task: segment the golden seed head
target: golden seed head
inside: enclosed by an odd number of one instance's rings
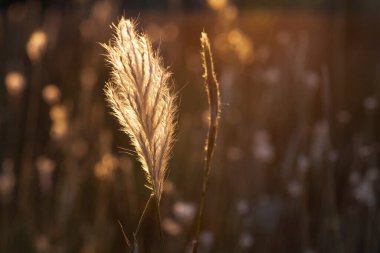
[[[110,65],[112,70],[110,79],[105,87],[105,94],[113,112],[120,124],[123,131],[130,137],[147,178],[147,187],[152,190],[159,201],[163,190],[163,185],[173,140],[173,135],[175,127],[175,116],[176,112],[175,97],[172,93],[169,84],[169,79],[171,75],[163,65],[158,53],[153,51],[150,40],[146,35],[137,33],[134,22],[122,18],[118,24],[113,26],[115,33],[109,44],[102,44],[107,52],[107,61]]]

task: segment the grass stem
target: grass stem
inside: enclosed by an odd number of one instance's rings
[[[162,227],[161,216],[160,208],[159,204],[159,200],[157,196],[156,195],[155,199],[157,211],[156,210],[157,217],[159,228],[160,247],[160,252],[163,253],[164,251],[164,243]]]
[[[145,216],[151,200],[153,196],[153,194],[151,194],[148,200],[147,201],[147,202],[141,215],[136,229],[134,234],[136,237],[141,227],[142,222]]]
[[[217,130],[219,125],[220,111],[220,90],[219,86],[214,69],[213,60],[212,54],[209,41],[207,34],[203,32],[201,35],[202,54],[203,67],[204,71],[205,89],[208,96],[209,114],[209,124],[208,135],[206,139],[205,151],[204,166],[202,188],[200,203],[198,210],[196,229],[195,234],[195,238],[193,244],[193,253],[197,253],[200,233],[202,222],[205,203],[210,171],[211,171],[211,161],[214,151],[217,135]]]

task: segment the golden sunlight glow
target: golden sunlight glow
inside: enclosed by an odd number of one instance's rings
[[[26,46],[27,53],[29,57],[32,61],[39,61],[44,52],[46,47],[47,41],[48,41],[46,33],[40,30],[36,30],[30,37],[28,42]]]
[[[67,116],[67,111],[65,107],[61,105],[55,105],[50,111],[50,117],[52,121],[51,134],[52,138],[56,139],[60,139],[66,135],[68,129]]]
[[[227,0],[207,0],[207,2],[210,7],[211,8],[215,10],[221,10],[223,8],[227,5]]]
[[[43,89],[42,93],[43,99],[44,99],[46,103],[50,104],[54,104],[58,102],[60,98],[61,94],[59,88],[54,84],[49,84]]]
[[[16,95],[20,93],[23,89],[25,85],[25,79],[23,75],[19,72],[12,71],[7,74],[5,78],[5,82],[8,93],[12,95]]]

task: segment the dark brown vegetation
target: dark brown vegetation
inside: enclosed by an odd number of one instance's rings
[[[112,34],[109,25],[122,15],[139,18],[138,28],[143,30],[153,39],[153,48],[160,48],[165,65],[170,66],[179,99],[177,139],[161,201],[161,214],[166,252],[187,252],[191,250],[198,202],[202,187],[204,139],[207,133],[207,99],[203,86],[199,36],[203,29],[208,32],[214,51],[214,61],[220,84],[222,115],[209,183],[198,252],[379,252],[379,102],[380,25],[377,17],[371,14],[352,12],[328,13],[324,12],[241,10],[232,7],[189,13],[178,11],[133,13],[106,2],[95,1],[89,8],[69,9],[43,9],[35,2],[28,2],[28,6],[14,5],[2,12],[0,18],[0,176],[1,211],[0,252],[123,252],[126,247],[118,222],[122,224],[130,239],[151,192],[144,187],[145,178],[133,154],[129,154],[133,148],[104,103],[103,85],[110,75],[104,64],[104,52],[97,42],[107,42]],[[139,233],[140,252],[156,252],[159,247],[159,237],[153,204],[147,211]]]

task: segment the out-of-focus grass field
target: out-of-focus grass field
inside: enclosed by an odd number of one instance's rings
[[[376,11],[327,11],[236,8],[232,5],[215,5],[199,10],[187,11],[177,7],[164,11],[125,9],[111,1],[95,1],[72,8],[49,8],[35,0],[25,3],[12,4],[0,12],[0,253],[33,252],[39,253],[58,252],[126,252],[126,247],[118,222],[122,224],[130,239],[150,193],[144,186],[145,180],[127,136],[119,131],[119,126],[104,101],[103,87],[110,74],[99,43],[108,42],[112,31],[109,25],[122,16],[137,18],[140,29],[148,34],[173,74],[173,86],[179,97],[177,137],[162,200],[161,209],[166,252],[190,252],[194,231],[194,220],[201,190],[203,149],[207,130],[207,100],[203,85],[199,37],[202,30],[209,34],[222,96],[222,119],[210,179],[199,252],[291,252],[314,253],[337,252],[380,252],[379,167],[380,24]],[[153,208],[150,208],[138,237],[140,252],[158,252],[159,234]]]

